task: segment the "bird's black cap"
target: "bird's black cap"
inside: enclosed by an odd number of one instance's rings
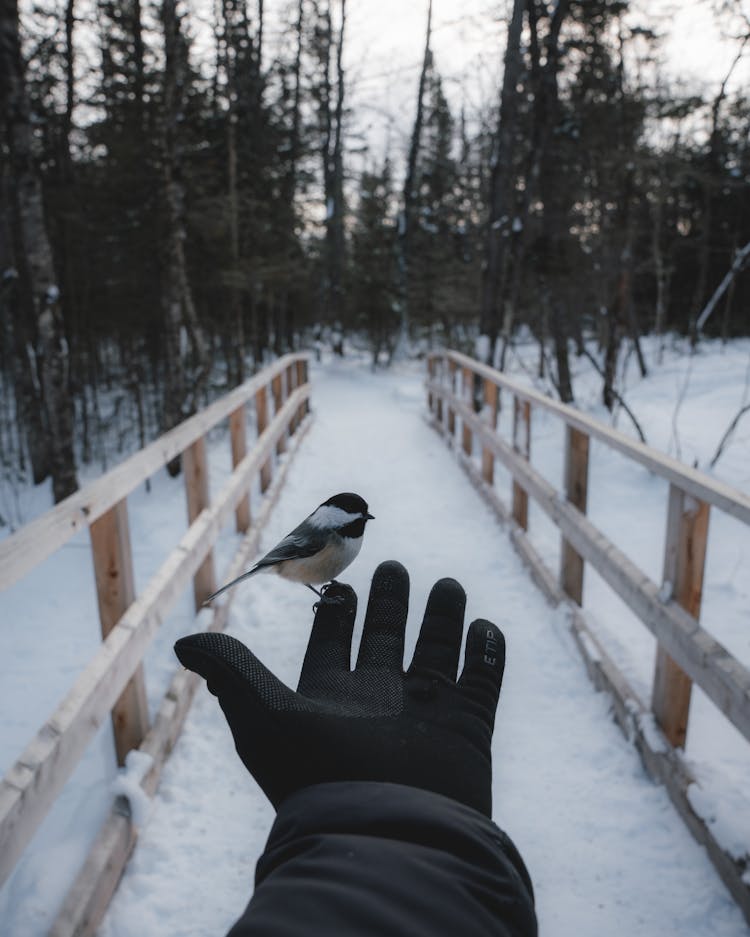
[[[346,492],[332,496],[320,506],[330,506],[338,508],[351,514],[368,514],[368,504],[362,497],[354,493]]]

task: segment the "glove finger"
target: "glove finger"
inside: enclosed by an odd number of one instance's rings
[[[404,634],[408,609],[409,587],[409,576],[404,566],[395,561],[387,561],[379,565],[373,576],[356,668],[374,667],[401,671],[403,666]]]
[[[349,671],[351,659],[351,642],[357,607],[357,597],[351,586],[335,583],[326,590],[325,599],[330,601],[321,602],[316,613],[299,680],[298,692],[305,694],[315,693],[319,688],[322,679],[333,671]]]
[[[490,728],[494,726],[495,713],[502,683],[505,664],[505,639],[499,628],[490,622],[482,619],[471,622],[467,637],[464,667],[458,682],[458,687],[464,697],[480,710]]]
[[[179,660],[186,668],[197,673],[206,680],[209,691],[219,697],[223,709],[226,703],[240,702],[247,705],[258,701],[264,708],[281,710],[289,708],[294,698],[293,692],[274,676],[244,644],[227,634],[216,632],[204,632],[182,638],[175,643],[174,650]]]
[[[452,681],[456,680],[463,628],[466,595],[461,585],[455,579],[443,578],[434,585],[428,599],[410,670],[411,673],[416,669],[438,672]]]

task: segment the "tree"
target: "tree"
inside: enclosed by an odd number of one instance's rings
[[[33,131],[21,52],[17,0],[7,0],[0,9],[0,105],[4,120],[3,144],[8,154],[8,175],[14,260],[19,277],[14,312],[16,343],[29,370],[20,380],[21,401],[35,481],[39,483],[48,472],[51,476],[55,501],[59,502],[77,489],[73,442],[73,408],[69,384],[69,354],[59,303],[60,295],[44,213],[42,186],[35,160]],[[36,351],[32,344],[32,336],[36,341]]]
[[[297,211],[295,203],[299,185],[299,164],[301,155],[302,117],[301,113],[302,97],[302,60],[304,40],[304,0],[298,0],[294,30],[295,38],[295,51],[291,69],[291,88],[287,86],[286,71],[281,70],[283,111],[282,118],[288,121],[288,128],[281,131],[277,156],[281,166],[280,194],[277,231],[279,236],[277,250],[283,259],[274,337],[274,351],[279,354],[291,347],[294,327],[293,309],[290,301],[291,283],[302,261],[296,236]]]
[[[522,69],[521,36],[526,0],[514,0],[507,36],[501,97],[490,174],[488,216],[485,241],[485,258],[483,271],[479,330],[481,335],[486,337],[486,363],[494,362],[496,344],[499,332],[500,309],[505,298],[509,259],[508,246],[514,230],[516,217],[516,172],[515,159]],[[513,326],[509,318],[504,327],[504,331],[507,336]]]
[[[187,43],[183,34],[175,0],[162,0],[161,16],[164,39],[164,70],[160,146],[162,184],[163,226],[162,236],[163,270],[161,282],[166,352],[166,373],[164,411],[164,429],[170,429],[196,411],[200,394],[207,375],[207,355],[194,304],[185,257],[184,187],[181,180],[181,163],[179,147],[179,129],[187,80]],[[170,464],[173,474],[177,469],[176,461]],[[189,349],[193,354],[190,362]]]
[[[345,317],[345,300],[343,285],[345,262],[344,205],[344,124],[345,78],[342,61],[346,21],[346,1],[341,0],[339,26],[335,39],[330,0],[322,0],[322,4],[316,4],[316,18],[313,49],[318,71],[314,92],[316,98],[325,209],[324,230],[322,299],[325,319],[330,323],[341,323]],[[335,64],[335,95],[331,72]]]
[[[535,260],[540,283],[539,296],[545,321],[551,326],[557,369],[556,386],[562,402],[570,402],[573,398],[568,356],[569,313],[567,292],[557,288],[569,272],[569,249],[571,245],[568,218],[572,202],[569,181],[564,178],[560,149],[571,129],[564,121],[561,111],[558,79],[561,63],[560,30],[569,11],[569,0],[559,0],[549,15],[542,10],[537,0],[529,0],[531,75],[534,99],[531,166],[525,180],[528,206],[538,196],[543,207],[542,231],[535,246]],[[542,19],[547,21],[546,37],[541,41],[539,26]],[[543,328],[540,340],[545,338]]]
[[[351,257],[352,264],[351,287],[351,303],[356,312],[356,325],[368,333],[373,359],[373,368],[378,366],[381,354],[385,352],[389,362],[394,352],[399,320],[396,303],[395,254],[395,226],[391,217],[393,194],[390,165],[387,160],[379,171],[363,171],[360,181],[359,198],[353,227]]]
[[[442,80],[433,63],[426,76],[421,143],[416,170],[418,181],[412,206],[413,220],[409,237],[410,245],[408,304],[412,324],[427,327],[440,322],[447,337],[453,335],[458,325],[465,319],[468,305],[470,322],[475,319],[474,284],[476,273],[466,253],[465,233],[466,223],[457,162],[454,155],[456,140],[455,122],[444,93]]]
[[[398,259],[400,329],[399,342],[400,354],[405,353],[409,338],[410,319],[409,300],[411,248],[411,237],[414,224],[415,207],[418,195],[418,161],[424,117],[424,98],[428,75],[432,62],[431,40],[432,32],[432,0],[428,0],[427,21],[424,50],[418,88],[416,113],[412,129],[402,196],[402,206],[398,222],[398,239],[397,243]]]

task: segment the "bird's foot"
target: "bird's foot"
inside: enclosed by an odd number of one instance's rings
[[[321,605],[340,605],[345,601],[344,597],[340,595],[328,595],[327,593],[331,586],[340,584],[335,579],[322,586],[320,590],[315,589],[311,584],[306,585],[320,597],[313,605],[312,609],[315,613]]]
[[[324,585],[321,589],[321,601],[325,604],[333,604],[338,605],[344,603],[345,599],[343,595],[329,595],[328,592],[334,586],[339,586],[340,584],[335,580],[331,580],[330,582]]]

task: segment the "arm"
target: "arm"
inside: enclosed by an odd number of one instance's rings
[[[407,571],[398,563],[384,563],[374,575],[356,668],[348,666],[357,599],[350,587],[338,586],[341,603],[322,605],[316,615],[297,693],[284,686],[239,642],[224,634],[199,634],[180,640],[175,649],[183,664],[203,675],[227,717],[241,758],[279,812],[256,873],[256,893],[231,937],[290,935],[447,934],[531,937],[536,934],[531,884],[518,852],[491,821],[491,738],[505,660],[503,635],[490,621],[474,621],[469,628],[463,672],[457,677],[466,594],[455,580],[441,580],[431,591],[411,667],[403,671],[403,650],[409,588]]]

